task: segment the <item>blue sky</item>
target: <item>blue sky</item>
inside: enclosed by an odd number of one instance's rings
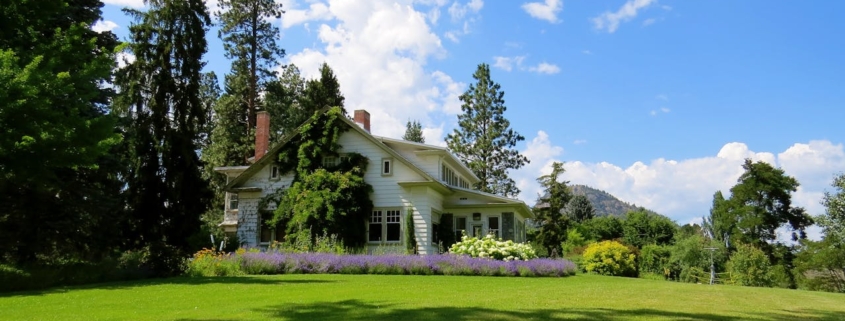
[[[288,52],[282,63],[295,63],[307,77],[313,77],[322,61],[328,62],[338,75],[349,109],[367,109],[372,115],[374,134],[399,138],[408,119],[421,120],[428,143],[443,144],[443,137],[454,129],[460,104],[457,98],[467,87],[479,62],[491,64],[493,79],[502,85],[512,127],[527,138],[518,148],[531,158],[532,164],[511,174],[524,191],[520,198],[532,205],[539,190],[533,179],[547,172],[551,161],[567,161],[565,180],[601,188],[625,200],[651,208],[684,224],[707,214],[714,191],[730,189],[740,174],[742,159],[747,157],[772,162],[803,183],[794,201],[817,215],[824,210],[818,203],[835,173],[845,171],[845,130],[841,123],[845,118],[845,21],[835,15],[845,11],[844,1],[675,1],[666,0],[550,1],[448,1],[444,0],[304,1],[281,1],[287,13],[277,23],[283,31],[280,43]],[[142,7],[140,0],[106,0],[103,22],[94,28],[110,29],[125,39],[129,21],[118,9],[125,6]],[[231,65],[223,57],[221,44],[213,30],[209,35],[208,68],[222,77]]]

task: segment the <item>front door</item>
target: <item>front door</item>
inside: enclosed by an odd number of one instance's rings
[[[483,225],[479,223],[475,223],[477,224],[472,224],[471,233],[472,231],[472,237],[481,238],[483,238],[484,234],[483,236],[482,227]]]

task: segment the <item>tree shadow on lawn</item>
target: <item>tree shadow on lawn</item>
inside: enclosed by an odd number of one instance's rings
[[[330,280],[307,279],[293,280],[286,280],[275,278],[269,278],[257,276],[208,277],[193,277],[182,276],[178,277],[142,279],[138,280],[68,286],[62,286],[46,289],[21,291],[0,293],[0,298],[19,296],[30,296],[43,295],[55,293],[66,293],[79,290],[94,289],[116,290],[127,289],[150,286],[169,285],[194,285],[217,284],[271,285],[290,284],[325,283],[334,283],[340,281]]]
[[[646,320],[659,318],[671,320],[744,320],[777,321],[802,319],[806,321],[829,320],[842,320],[843,316],[840,312],[809,310],[784,311],[769,313],[757,316],[740,318],[736,316],[707,313],[693,313],[644,309],[617,310],[601,308],[597,309],[529,309],[513,311],[505,311],[486,308],[468,307],[401,308],[391,304],[382,304],[352,300],[336,302],[322,302],[311,304],[292,304],[276,306],[258,310],[270,317],[285,320],[410,320],[543,320],[591,320],[602,321],[635,319]]]

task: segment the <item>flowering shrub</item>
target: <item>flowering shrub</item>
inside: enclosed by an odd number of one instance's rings
[[[218,252],[212,249],[203,249],[194,254],[192,258],[188,260],[186,273],[191,276],[230,276],[243,274],[241,270],[240,259],[246,250],[240,249],[235,253],[227,254],[223,252]]]
[[[538,259],[526,261],[502,261],[464,256],[448,255],[426,255],[422,256],[402,255],[342,255],[327,253],[293,253],[240,251],[232,254],[222,254],[207,250],[197,253],[189,263],[189,275],[200,276],[251,274],[309,274],[313,273],[352,274],[442,275],[524,276],[552,276],[561,277],[575,274],[576,266],[568,260]]]
[[[590,244],[584,251],[582,265],[583,263],[587,272],[604,275],[619,276],[636,276],[635,256],[627,247],[620,243],[615,241],[602,241],[602,242]]]
[[[481,239],[464,235],[460,242],[453,244],[449,250],[450,253],[468,255],[474,258],[491,258],[496,260],[509,261],[519,260],[526,261],[537,258],[536,252],[530,245],[523,243],[515,243],[509,240],[507,241],[496,240],[492,235],[488,235]]]

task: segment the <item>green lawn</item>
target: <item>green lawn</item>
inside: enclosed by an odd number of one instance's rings
[[[19,320],[249,320],[271,319],[292,320],[591,320],[845,320],[845,295],[792,290],[687,284],[652,280],[580,275],[563,278],[350,275],[282,275],[260,277],[178,278],[106,284],[41,291],[0,294],[0,319]]]

